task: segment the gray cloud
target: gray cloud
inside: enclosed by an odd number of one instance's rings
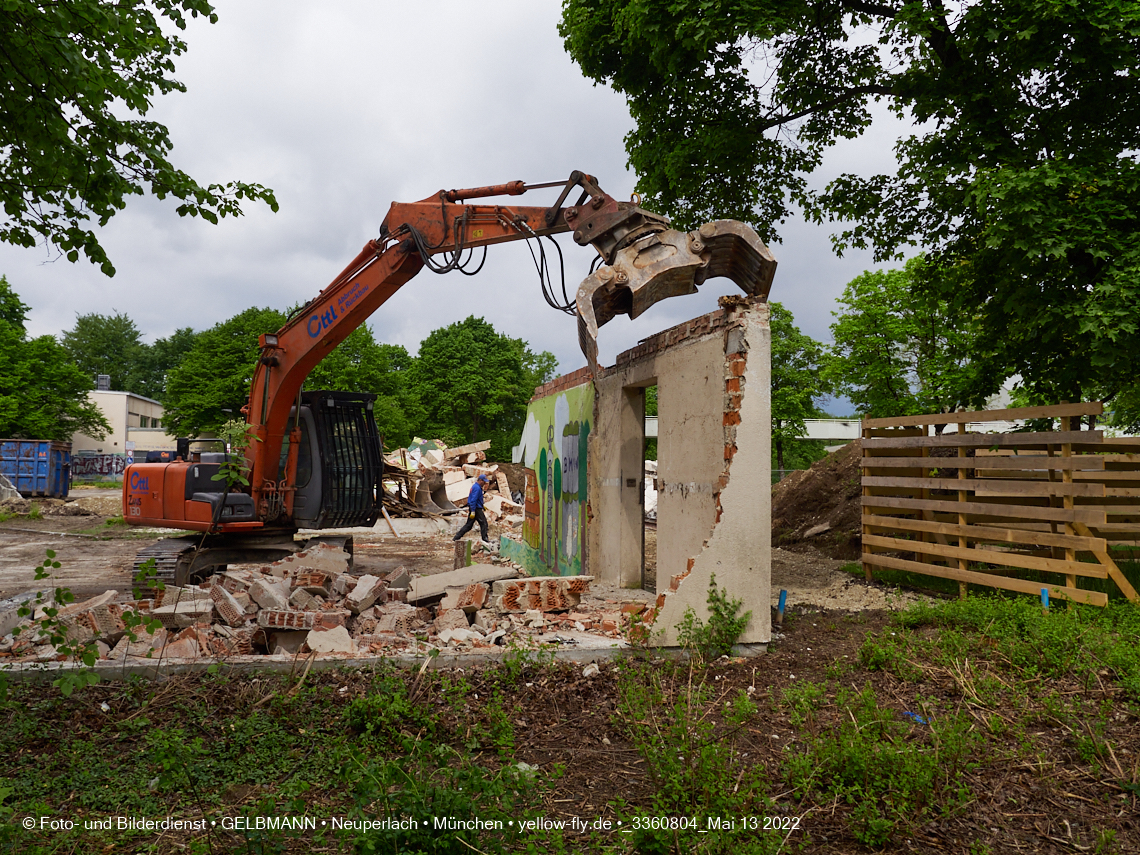
[[[0,246],[0,269],[31,307],[30,332],[58,334],[85,312],[125,311],[151,340],[184,326],[204,329],[252,305],[283,307],[312,298],[373,237],[391,202],[421,200],[443,187],[475,186],[520,179],[533,183],[564,178],[575,168],[592,172],[612,196],[626,198],[634,186],[621,140],[632,124],[621,97],[584,79],[563,50],[557,33],[558,3],[425,2],[407,7],[356,0],[314,4],[289,0],[220,0],[218,25],[193,21],[185,35],[190,51],[178,61],[178,75],[189,91],[159,99],[151,116],[170,127],[174,162],[201,181],[254,180],[275,188],[282,211],[249,205],[245,217],[216,226],[176,216],[172,202],[138,197],[99,234],[119,272],[109,280],[86,262],[53,261],[51,251]],[[500,330],[556,354],[563,372],[581,366],[574,320],[546,307],[525,245],[492,246],[485,269],[478,277],[418,275],[372,317],[377,337],[415,350],[426,333],[472,314],[484,316]],[[838,259],[831,252],[827,229],[791,221],[783,227],[784,242],[773,248],[781,263],[771,297],[790,307],[804,331],[825,340],[833,302],[847,281],[872,264],[865,252]],[[601,330],[600,351],[604,363],[645,336],[714,308],[717,295],[731,292],[729,283],[710,281],[700,294],[660,304],[634,323],[619,317]],[[891,167],[890,145],[901,126],[884,119],[870,136],[843,144],[827,162],[826,173]],[[584,277],[592,253],[563,238],[569,292]],[[543,190],[525,202],[545,205],[553,195]]]

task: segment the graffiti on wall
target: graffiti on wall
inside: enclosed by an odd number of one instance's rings
[[[71,457],[71,474],[73,478],[77,478],[101,476],[121,476],[125,471],[128,461],[126,455],[104,454],[103,455],[83,456]]]
[[[547,396],[529,404],[522,442],[522,462],[526,468],[526,488],[522,531],[525,548],[512,549],[518,556],[508,556],[522,564],[529,572],[554,575],[577,575],[582,573],[586,538],[586,449],[593,416],[594,390],[591,382]]]

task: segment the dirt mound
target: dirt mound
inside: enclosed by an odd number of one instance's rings
[[[795,550],[797,545],[807,543],[829,556],[840,560],[854,560],[861,554],[860,500],[861,490],[860,478],[861,442],[856,440],[812,465],[809,469],[793,473],[772,487],[772,538],[774,546]]]

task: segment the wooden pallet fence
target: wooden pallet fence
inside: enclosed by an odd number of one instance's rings
[[[862,435],[862,563],[868,581],[876,568],[895,569],[955,580],[963,597],[968,583],[1033,594],[1046,587],[1052,596],[1102,606],[1108,603],[1107,593],[1080,588],[1078,578],[1110,579],[1134,603],[1140,598],[1109,553],[1110,546],[1140,542],[1140,440],[1105,439],[1101,430],[1080,430],[1080,417],[1103,415],[1102,404],[1095,402],[977,412],[965,412],[864,420]],[[1059,418],[1061,430],[998,433],[966,432],[966,424]],[[1047,584],[1023,578],[1023,570],[1047,574]]]

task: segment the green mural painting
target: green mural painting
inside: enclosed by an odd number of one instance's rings
[[[523,543],[504,543],[508,556],[535,575],[578,575],[584,572],[583,563],[586,542],[587,444],[593,416],[594,390],[591,382],[530,402],[521,444],[515,450],[515,462],[523,463],[527,470]]]

